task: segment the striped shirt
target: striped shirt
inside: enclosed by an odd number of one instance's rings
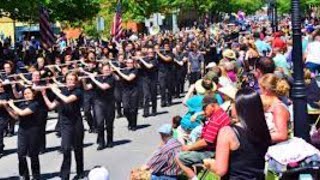
[[[207,148],[205,150],[211,151],[209,150],[214,150],[215,148],[217,137],[219,131],[222,127],[230,125],[230,119],[226,112],[222,109],[220,107],[220,109],[213,113],[203,128],[201,136],[201,139],[203,139],[209,144]]]
[[[181,174],[181,170],[179,166],[176,163],[174,158],[176,157],[181,150],[181,148],[182,144],[177,140],[173,138],[172,138],[167,141],[167,143],[160,147],[155,152],[149,161],[148,160],[147,166],[152,170],[152,174],[158,175],[175,176]]]

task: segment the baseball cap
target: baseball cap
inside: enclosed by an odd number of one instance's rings
[[[211,95],[208,95],[204,97],[202,101],[202,104],[203,108],[204,108],[210,104],[212,104],[217,103],[217,102],[216,98]]]
[[[159,133],[167,135],[171,135],[172,133],[172,125],[170,124],[164,124],[158,129],[158,133]]]
[[[109,177],[109,172],[105,167],[101,167],[100,166],[93,168],[89,173],[88,175],[88,179],[91,180],[107,180],[111,179]]]

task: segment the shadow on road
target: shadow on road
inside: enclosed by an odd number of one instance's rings
[[[113,144],[115,146],[117,146],[129,143],[132,141],[128,139],[126,139],[122,140],[114,141]]]
[[[61,148],[61,146],[56,146],[52,147],[47,147],[45,152],[42,154],[51,152],[55,151],[59,151]],[[2,157],[7,156],[8,156],[17,152],[17,151],[16,147],[15,149],[12,149],[4,150],[4,156]],[[84,148],[88,147],[94,144],[92,143],[87,143],[83,145]]]
[[[177,102],[172,102],[171,106],[172,105],[177,105],[182,103],[182,101],[175,101]]]
[[[19,180],[19,177],[17,176],[9,176],[11,177],[0,178],[0,180]]]
[[[55,178],[59,178],[60,174],[60,172],[56,172],[52,173],[48,173],[42,174],[40,175],[40,179],[43,180]],[[0,180],[19,180],[19,177],[17,176],[12,176],[10,177],[0,178]],[[85,170],[84,173],[86,177],[87,177],[90,171],[91,170]],[[75,175],[75,173],[71,173],[71,175]],[[31,179],[31,176],[30,177]]]
[[[157,112],[156,115],[160,115],[170,113],[167,111],[159,111],[161,112]]]
[[[148,124],[143,124],[141,125],[137,125],[137,130],[143,129],[148,127],[152,125]]]

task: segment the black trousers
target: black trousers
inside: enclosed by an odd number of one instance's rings
[[[84,115],[87,122],[90,128],[91,129],[95,128],[96,124],[96,123],[93,118],[94,114],[92,114],[93,105],[94,105],[93,91],[84,91],[83,100],[83,105]]]
[[[0,153],[2,153],[4,149],[5,146],[3,141],[4,137],[4,132],[5,132],[7,128],[8,120],[0,119]]]
[[[40,135],[40,151],[44,151],[46,148],[46,125],[47,123],[48,111],[44,109],[40,111],[41,115],[40,113],[41,119]]]
[[[97,143],[103,145],[105,145],[105,126],[106,124],[107,134],[107,143],[112,143],[113,141],[113,128],[115,116],[115,105],[114,100],[98,99],[97,98],[94,102],[94,109],[96,117],[97,127],[97,135],[98,135],[97,139]]]
[[[55,131],[59,133],[61,133],[61,123],[60,116],[58,113],[57,122],[55,127]]]
[[[120,83],[121,82],[117,82],[115,86],[115,88],[114,92],[115,98],[116,110],[118,115],[122,115],[122,107],[121,109],[122,97],[123,88]]]
[[[180,95],[184,90],[184,83],[185,79],[184,72],[182,68],[178,68],[180,69],[176,69],[175,74],[176,82],[175,80],[174,87],[174,94],[176,97],[180,97]]]
[[[128,121],[128,127],[136,127],[137,125],[138,104],[138,87],[133,87],[129,88],[125,88],[123,89],[122,98],[124,113],[124,114]]]
[[[175,75],[171,72],[163,72],[159,71],[158,76],[160,86],[161,104],[162,105],[171,104],[172,102],[172,96],[174,87],[172,83],[173,79],[173,75]]]
[[[144,105],[144,98],[143,83],[144,83],[142,78],[140,77],[138,77],[138,105],[139,107],[143,107]]]
[[[143,77],[142,82],[143,80],[143,85],[144,103],[144,115],[149,115],[150,113],[150,103],[151,101],[152,112],[156,112],[157,108],[157,79],[155,78]]]
[[[40,148],[39,143],[40,143],[39,139],[40,127],[33,127],[25,128],[19,127],[18,134],[18,151],[17,149],[19,164],[19,175],[25,178],[25,179],[29,179],[29,173],[27,161],[26,157],[29,156],[31,160],[31,166],[32,174],[35,179],[39,179],[40,173],[39,152]]]
[[[189,82],[190,84],[194,84],[195,82],[201,78],[201,73],[199,72],[191,72],[189,75]]]
[[[84,129],[83,124],[81,119],[77,120],[73,123],[70,123],[66,124],[67,119],[63,119],[66,117],[61,117],[61,145],[63,156],[63,161],[61,167],[61,178],[64,179],[68,180],[70,176],[71,160],[71,150],[73,149],[74,151],[76,163],[76,170],[77,174],[80,174],[84,172],[83,153],[83,149]]]
[[[16,121],[14,119],[10,118],[8,122],[8,133],[14,134],[14,129]]]

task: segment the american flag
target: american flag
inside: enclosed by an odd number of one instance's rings
[[[41,44],[42,48],[46,50],[54,45],[55,41],[54,33],[53,32],[51,28],[51,25],[49,21],[49,13],[46,7],[41,6],[40,9],[40,20],[39,24],[40,28]]]
[[[117,4],[116,11],[113,21],[111,32],[111,35],[115,38],[113,39],[119,42],[120,39],[122,34],[122,24],[121,7],[121,0],[118,0]]]

